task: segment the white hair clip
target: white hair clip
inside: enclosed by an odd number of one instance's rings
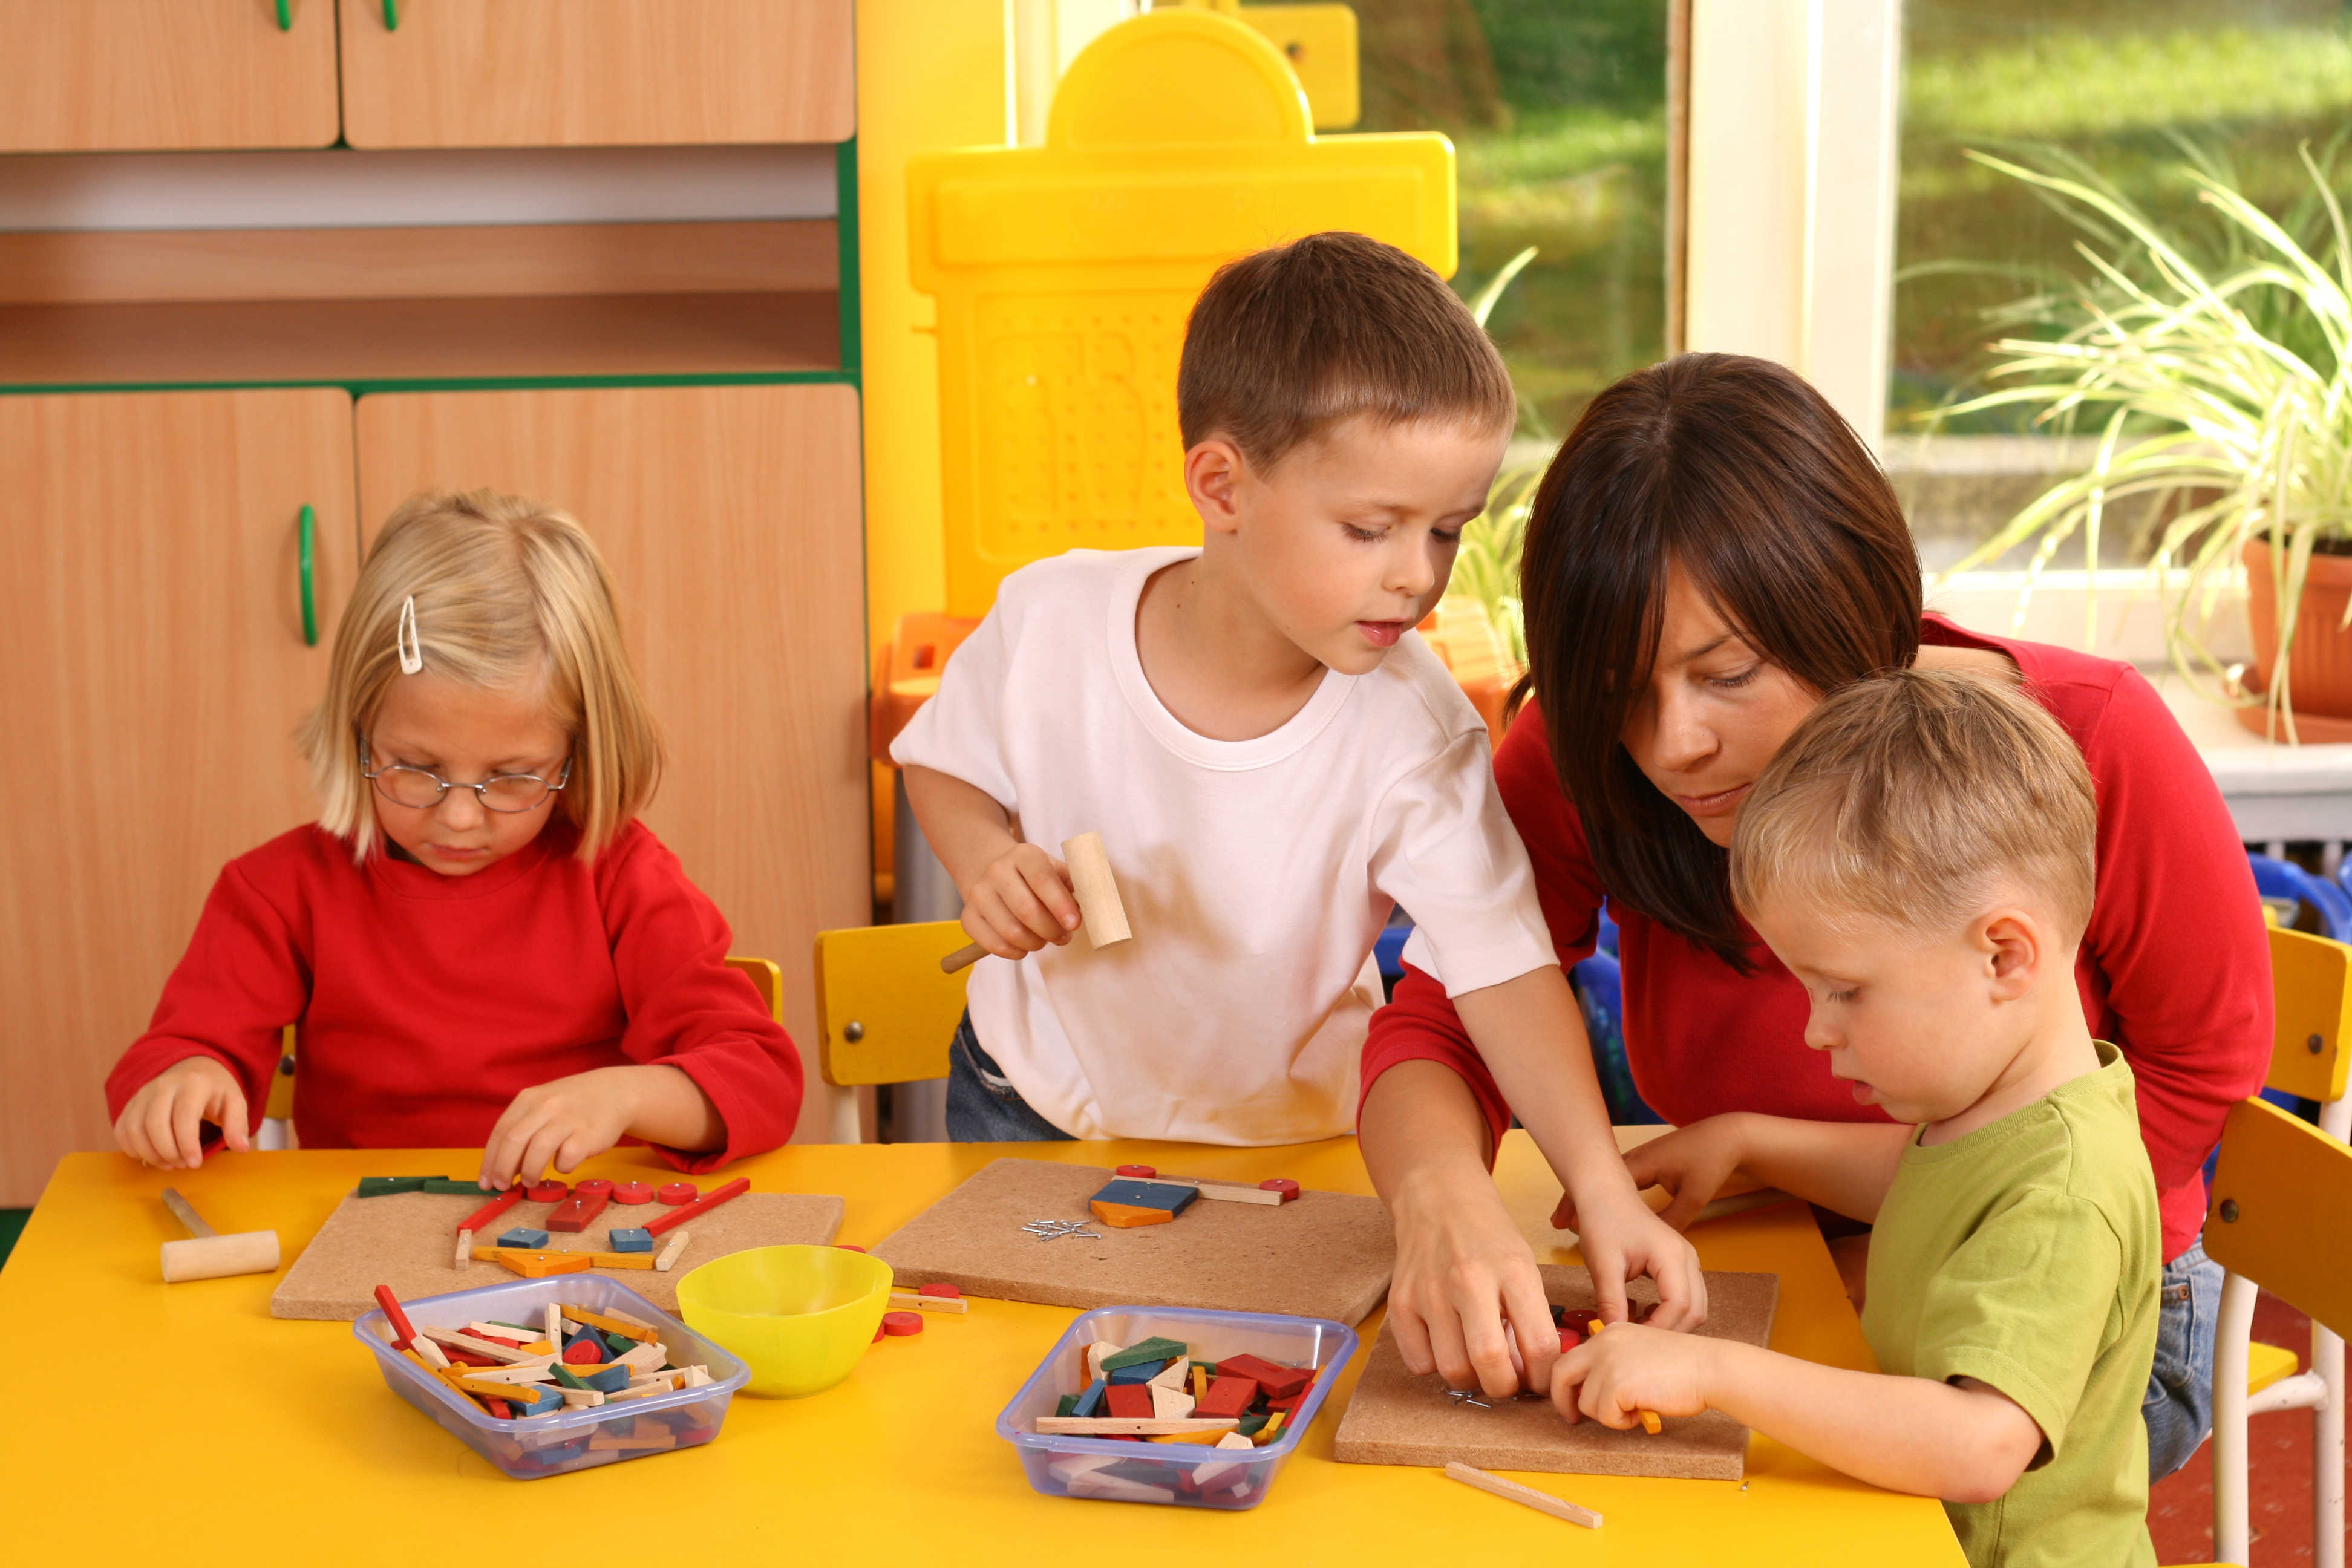
[[[421,644],[417,635],[414,595],[404,598],[396,630],[396,647],[402,673],[411,675],[421,672],[423,668]]]

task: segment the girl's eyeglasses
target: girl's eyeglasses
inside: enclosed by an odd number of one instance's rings
[[[451,788],[474,790],[485,811],[516,815],[534,810],[567,784],[573,760],[567,756],[559,777],[551,783],[532,773],[500,773],[472,784],[444,780],[431,771],[395,763],[370,771],[368,748],[361,746],[362,772],[381,795],[396,805],[415,809],[436,809]]]

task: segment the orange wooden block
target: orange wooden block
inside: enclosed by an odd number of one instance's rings
[[[1091,1201],[1089,1206],[1094,1217],[1102,1224],[1119,1228],[1129,1228],[1171,1222],[1176,1216],[1169,1210],[1095,1201]]]
[[[535,1279],[573,1272],[586,1271],[593,1266],[593,1256],[589,1254],[497,1247],[477,1247],[474,1255],[477,1260],[499,1262],[519,1276]]]

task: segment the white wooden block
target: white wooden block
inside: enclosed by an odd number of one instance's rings
[[[684,1386],[688,1388],[710,1385],[716,1381],[709,1373],[705,1365],[696,1364],[686,1367]]]
[[[1167,1367],[1149,1380],[1149,1385],[1157,1388],[1184,1388],[1189,1378],[1190,1358],[1181,1356],[1170,1362]]]
[[[1458,1462],[1448,1462],[1444,1470],[1449,1478],[1593,1531],[1601,1528],[1603,1521],[1601,1514],[1551,1495]]]
[[[1153,1413],[1156,1419],[1174,1419],[1192,1415],[1195,1402],[1192,1395],[1179,1389],[1152,1384]]]
[[[411,1348],[416,1352],[420,1358],[437,1369],[447,1368],[452,1364],[438,1344],[421,1334],[411,1342]]]
[[[1079,1477],[1107,1468],[1122,1461],[1121,1457],[1097,1455],[1068,1455],[1055,1458],[1048,1462],[1049,1474],[1066,1483]]]
[[[662,1252],[656,1258],[655,1267],[657,1271],[668,1272],[683,1252],[690,1240],[690,1233],[684,1229],[677,1231]]]
[[[631,1367],[635,1373],[650,1373],[659,1370],[668,1358],[664,1348],[657,1343],[641,1342],[616,1359],[618,1363]]]
[[[470,1268],[474,1234],[471,1229],[461,1229],[457,1234],[454,1266],[457,1270],[465,1270]]]
[[[1249,1449],[1255,1447],[1251,1439],[1236,1432],[1229,1432],[1220,1438],[1215,1447],[1221,1449]]]
[[[1111,1341],[1097,1341],[1086,1350],[1088,1382],[1102,1380],[1106,1375],[1102,1367],[1103,1362],[1111,1356],[1118,1353],[1123,1348]]]

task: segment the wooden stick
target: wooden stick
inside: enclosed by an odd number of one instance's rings
[[[675,1227],[687,1219],[710,1210],[750,1190],[749,1178],[739,1177],[689,1204],[674,1208],[650,1221],[643,1227],[651,1235],[658,1236]]]
[[[1603,1515],[1541,1491],[1453,1460],[1445,1465],[1444,1473],[1449,1478],[1588,1529],[1597,1530],[1602,1527]]]
[[[431,1339],[443,1345],[464,1349],[503,1364],[516,1364],[551,1360],[460,1332],[438,1328],[418,1328],[415,1331],[418,1336]]]
[[[1254,1204],[1278,1206],[1283,1201],[1283,1194],[1277,1191],[1270,1191],[1252,1184],[1232,1180],[1178,1176],[1159,1176],[1151,1179],[1158,1183],[1193,1186],[1202,1199]]]
[[[690,1233],[681,1229],[672,1238],[656,1260],[655,1267],[657,1271],[668,1272],[690,1241]]]
[[[411,1341],[408,1349],[429,1365],[436,1369],[446,1369],[453,1365],[438,1345],[429,1339],[420,1337]]]
[[[202,1218],[184,1196],[174,1189],[166,1187],[161,1194],[161,1201],[193,1238],[215,1237],[218,1233]]]
[[[924,1296],[912,1292],[893,1289],[889,1305],[894,1309],[912,1309],[921,1310],[962,1313],[968,1312],[968,1302],[961,1299]]]
[[[470,1229],[461,1228],[457,1233],[454,1261],[455,1268],[459,1270],[467,1270],[470,1266],[474,1232]]]
[[[1064,841],[1062,849],[1091,948],[1097,950],[1130,939],[1132,934],[1119,898],[1115,879],[1099,833],[1088,832]]]
[[[462,1222],[459,1227],[461,1231],[479,1232],[488,1227],[488,1224],[522,1198],[524,1194],[524,1185],[520,1181],[496,1196]]]
[[[1238,1417],[1193,1417],[1161,1419],[1151,1418],[1038,1416],[1035,1420],[1035,1431],[1044,1435],[1160,1436],[1181,1433],[1230,1431],[1239,1426]]]

